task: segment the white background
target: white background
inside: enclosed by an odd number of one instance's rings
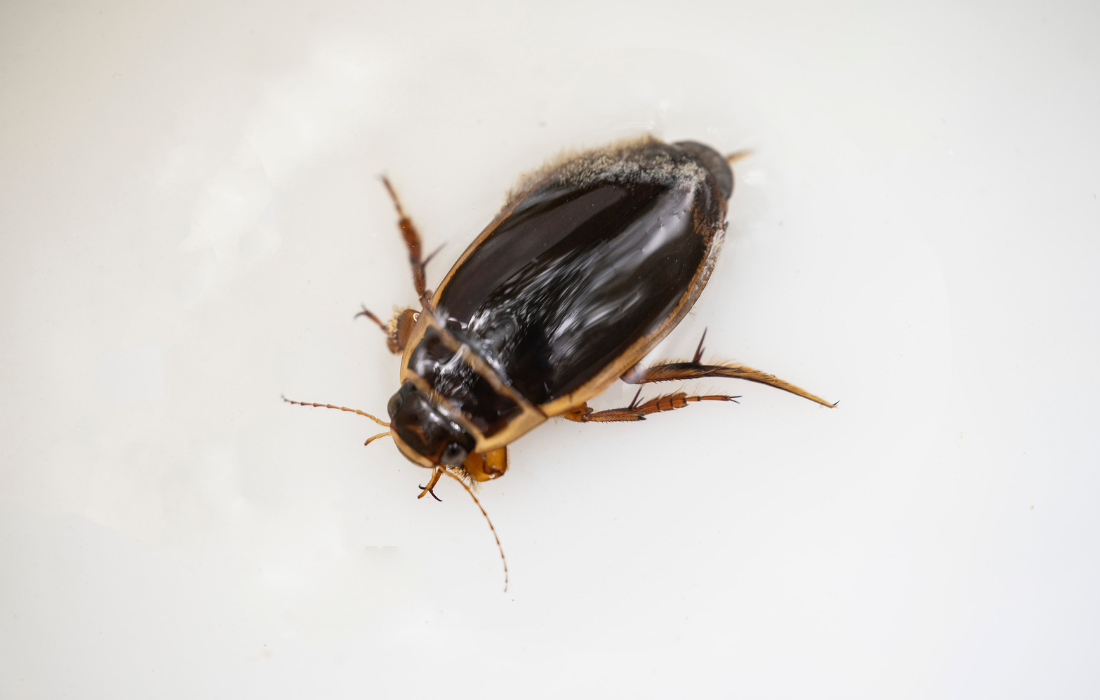
[[[2,698],[724,697],[769,698],[1082,698],[1100,695],[1100,624],[1097,274],[1100,224],[1100,7],[1095,2],[767,3],[425,3],[375,2],[5,3],[0,25],[0,690]],[[500,560],[482,516],[455,483],[440,486],[443,503],[414,498],[427,472],[406,462],[388,440],[361,447],[377,427],[358,416],[281,404],[280,394],[383,413],[398,372],[375,327],[351,318],[362,302],[381,313],[415,301],[394,216],[377,176],[391,176],[430,248],[447,243],[428,275],[434,283],[496,211],[516,176],[563,150],[645,133],[755,152],[739,164],[727,248],[699,305],[657,354],[683,357],[708,327],[708,358],[741,360],[841,403],[835,412],[765,387],[712,380],[694,388],[742,393],[741,405],[705,404],[631,425],[546,424],[513,445],[510,473],[480,491],[507,552],[512,586],[503,594]],[[598,406],[624,403],[633,392],[616,386]]]

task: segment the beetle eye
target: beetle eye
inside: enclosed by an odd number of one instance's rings
[[[388,413],[391,419],[393,419],[403,402],[399,393],[395,393],[390,399],[387,406]]]
[[[447,445],[442,454],[440,459],[441,463],[447,466],[460,466],[465,460],[468,453],[466,449],[456,443],[452,442]]]

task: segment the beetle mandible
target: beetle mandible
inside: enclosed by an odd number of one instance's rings
[[[431,493],[443,473],[455,479],[474,496],[467,483],[501,478],[508,469],[507,445],[553,416],[584,423],[644,420],[651,414],[679,409],[700,401],[735,401],[739,396],[671,393],[640,401],[641,386],[629,406],[596,412],[586,403],[618,380],[637,385],[711,377],[737,378],[770,385],[830,407],[834,405],[774,376],[740,364],[703,364],[703,340],[690,361],[665,361],[643,368],[638,363],[687,315],[708,281],[721,247],[734,180],[730,165],[740,154],[724,157],[707,145],[689,141],[665,143],[651,136],[562,158],[523,178],[496,217],[462,254],[434,292],[427,288],[420,237],[387,178],[382,179],[399,216],[399,227],[407,247],[420,308],[405,308],[386,323],[364,307],[360,313],[383,329],[390,351],[401,354],[400,387],[388,402],[388,422],[356,409],[286,400],[290,403],[354,411],[388,428],[365,443],[390,435],[406,459],[433,472],[418,497]]]

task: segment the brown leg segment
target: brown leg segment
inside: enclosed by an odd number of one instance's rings
[[[425,268],[426,264],[435,253],[422,260],[422,249],[421,240],[418,232],[411,220],[404,212],[396,193],[389,180],[383,175],[382,181],[393,202],[399,218],[398,224],[409,253],[409,262],[412,269],[413,281],[418,297],[425,308],[430,306],[431,291],[426,289]]]
[[[422,308],[430,308],[431,290],[426,289],[425,268],[427,264],[439,249],[422,259],[422,246],[419,234],[411,220],[404,212],[396,193],[388,179],[383,175],[382,180],[399,216],[399,227],[409,253],[409,260],[412,271],[414,285]],[[387,346],[393,354],[399,354],[403,351],[418,316],[418,312],[412,309],[405,309],[396,313],[387,324],[362,305],[362,310],[355,317],[364,316],[374,322],[387,336]]]
[[[403,351],[417,319],[419,313],[411,309],[405,309],[396,313],[388,323],[384,323],[364,306],[361,311],[353,317],[365,316],[379,326],[387,337],[387,347],[393,354],[399,354]]]
[[[662,362],[643,370],[635,367],[622,376],[622,380],[629,384],[643,384],[657,382],[717,377],[741,379],[764,384],[775,387],[810,400],[827,407],[835,407],[837,403],[831,403],[796,386],[774,376],[741,364],[732,363],[717,365],[707,365],[699,363],[703,350],[704,333],[693,359],[689,362]]]
[[[638,404],[641,388],[628,407],[594,412],[586,403],[561,415],[561,417],[577,422],[621,422],[645,420],[647,414],[670,411],[686,407],[690,403],[702,401],[731,401],[736,403],[738,396],[718,395],[690,396],[682,392],[659,396]]]
[[[416,293],[420,300],[420,307],[431,308],[431,290],[427,286],[423,272],[430,261],[442,249],[442,245],[421,261],[420,234],[412,224],[401,205],[393,186],[389,184],[389,179],[383,174],[382,182],[397,211],[397,225],[409,251],[409,264],[412,268],[412,286],[416,287]],[[355,318],[362,316],[369,318],[386,334],[386,347],[395,354],[403,352],[416,322],[418,311],[408,308],[398,311],[386,324],[363,305],[359,314],[355,314]]]

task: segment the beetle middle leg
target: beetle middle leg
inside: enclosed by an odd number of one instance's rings
[[[430,308],[431,291],[426,288],[425,268],[427,264],[441,248],[422,259],[422,245],[420,236],[415,226],[404,211],[394,189],[388,179],[383,175],[382,180],[399,216],[398,224],[409,254],[409,262],[412,270],[413,282],[422,308]],[[354,317],[365,316],[377,324],[387,337],[387,346],[393,354],[399,354],[403,351],[419,313],[410,307],[397,312],[387,324],[362,305],[360,312]]]
[[[643,384],[659,382],[716,377],[741,379],[764,384],[775,387],[810,400],[830,408],[836,405],[772,375],[738,363],[728,363],[716,365],[707,365],[700,362],[704,348],[703,343],[706,334],[704,330],[703,336],[691,361],[670,361],[660,362],[645,369],[640,369],[636,366],[623,375],[620,379],[629,384]]]
[[[641,387],[628,407],[594,412],[586,403],[560,415],[565,419],[577,422],[624,422],[645,420],[646,415],[654,413],[671,411],[686,407],[691,403],[703,401],[727,401],[736,403],[740,396],[718,395],[694,396],[681,392],[659,396],[641,403],[637,403],[641,392]]]

